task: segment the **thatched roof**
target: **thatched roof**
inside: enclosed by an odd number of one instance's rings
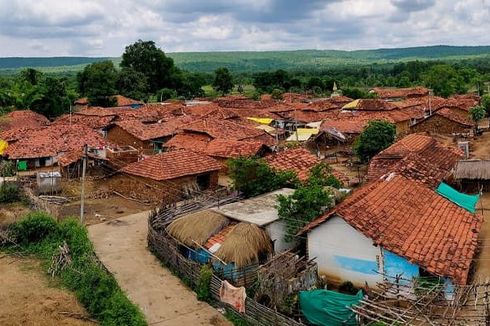
[[[170,224],[167,228],[167,232],[182,243],[190,247],[196,247],[196,243],[203,246],[210,237],[218,232],[230,222],[228,218],[216,212],[208,210],[204,210],[187,215],[177,219]]]
[[[458,162],[454,170],[453,176],[457,180],[465,179],[476,180],[490,180],[490,160],[463,160]]]
[[[215,255],[226,262],[233,262],[238,267],[242,267],[259,261],[259,256],[262,254],[267,254],[273,251],[271,240],[265,231],[255,224],[241,222],[236,225],[228,235]]]

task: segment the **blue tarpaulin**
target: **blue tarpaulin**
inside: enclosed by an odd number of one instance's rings
[[[442,182],[436,190],[437,193],[459,206],[463,208],[472,213],[476,213],[476,205],[479,199],[480,195],[470,195],[458,192],[458,191],[443,182]]]

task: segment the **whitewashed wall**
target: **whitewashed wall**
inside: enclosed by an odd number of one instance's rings
[[[372,241],[356,230],[339,217],[334,217],[309,232],[307,238],[309,259],[316,257],[316,261],[318,265],[319,274],[324,276],[328,279],[340,282],[347,281],[351,281],[356,287],[364,286],[366,281],[369,286],[375,286],[377,282],[382,281],[382,275],[378,273],[383,271],[381,249],[372,245]]]
[[[280,220],[271,223],[266,226],[265,229],[269,236],[274,242],[274,253],[280,253],[292,248],[295,243],[293,242],[286,242],[284,239],[286,232],[286,226],[284,222]]]

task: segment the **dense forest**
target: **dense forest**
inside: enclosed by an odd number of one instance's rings
[[[231,92],[240,93],[256,98],[265,93],[276,95],[286,92],[309,92],[321,96],[327,96],[332,92],[334,83],[348,96],[355,98],[369,97],[368,89],[375,86],[396,87],[423,86],[431,88],[435,95],[446,97],[471,91],[483,94],[490,85],[490,58],[484,54],[490,50],[486,47],[436,47],[401,49],[386,49],[348,52],[342,51],[315,51],[212,53],[194,60],[194,53],[166,54],[151,41],[140,41],[127,46],[121,58],[107,60],[103,58],[80,58],[94,61],[81,63],[75,58],[35,58],[19,58],[25,63],[52,64],[53,71],[32,67],[12,70],[7,74],[0,75],[0,109],[5,112],[14,109],[30,109],[52,117],[68,112],[71,104],[78,97],[87,97],[92,105],[111,106],[111,95],[119,94],[147,102],[171,99],[188,99],[196,97],[225,95]],[[64,64],[72,63],[80,69],[76,71],[54,65],[57,59]],[[334,65],[313,64],[314,60],[322,59],[343,63]],[[252,68],[245,70],[244,59]],[[206,71],[217,64],[222,64],[213,70]],[[191,65],[199,65],[201,69],[193,69]],[[351,62],[347,62],[347,53]]]

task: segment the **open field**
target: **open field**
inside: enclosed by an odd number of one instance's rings
[[[74,295],[50,282],[47,276],[43,275],[39,264],[36,260],[28,259],[19,259],[0,255],[0,278],[0,303],[0,325],[6,326],[23,325],[70,325],[72,326],[93,325],[97,324],[83,318],[88,318],[88,315],[83,308],[77,301]]]

